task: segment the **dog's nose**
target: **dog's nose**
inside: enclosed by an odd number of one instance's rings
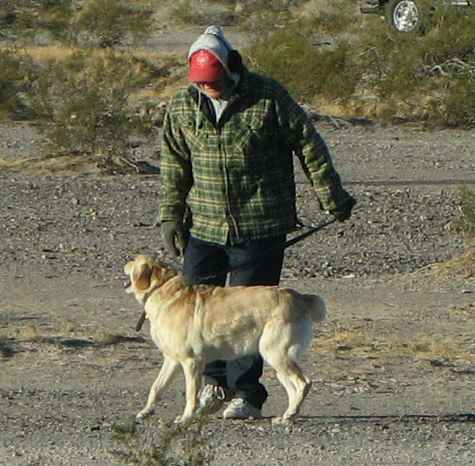
[[[127,279],[123,281],[123,288],[126,289],[130,287],[131,286],[131,282],[130,279]]]

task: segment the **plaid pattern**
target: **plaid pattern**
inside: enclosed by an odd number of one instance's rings
[[[314,187],[321,206],[324,210],[334,211],[350,197],[343,189],[339,177],[334,168],[326,145],[302,109],[276,81],[245,71],[236,92],[217,125],[207,98],[191,86],[178,92],[170,102],[164,124],[161,153],[161,179],[160,220],[181,222],[186,204],[192,212],[192,235],[202,240],[223,244],[282,235],[294,229],[296,224],[295,187],[292,154],[297,156]]]

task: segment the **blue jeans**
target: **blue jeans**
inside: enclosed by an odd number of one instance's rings
[[[248,241],[235,245],[220,245],[200,240],[191,236],[184,254],[184,275],[189,284],[210,284],[220,286],[225,286],[229,268],[244,263],[252,263],[244,268],[229,272],[228,286],[248,286],[259,285],[274,286],[279,284],[284,255],[283,245],[286,239],[285,235],[277,237]],[[247,371],[239,377],[235,383],[235,395],[247,401],[254,406],[261,409],[268,395],[267,390],[259,381],[263,371],[263,359],[257,354]],[[206,365],[204,375],[213,378],[220,386],[227,387],[226,361],[216,361]]]

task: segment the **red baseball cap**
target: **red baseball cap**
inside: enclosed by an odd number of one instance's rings
[[[188,79],[192,82],[211,82],[219,80],[223,77],[226,72],[222,64],[216,56],[211,52],[205,49],[201,49],[194,53],[189,60],[189,70]]]

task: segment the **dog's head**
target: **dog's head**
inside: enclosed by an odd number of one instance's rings
[[[134,293],[137,299],[141,301],[147,293],[154,288],[158,288],[172,278],[177,275],[176,271],[168,266],[148,256],[140,255],[133,260],[127,263],[124,268],[124,272],[128,276],[128,280],[125,286],[126,293]]]

